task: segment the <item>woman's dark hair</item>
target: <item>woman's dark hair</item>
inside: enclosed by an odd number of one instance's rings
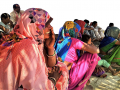
[[[20,4],[14,4],[13,7],[13,9],[16,9],[18,7],[16,5],[20,6],[18,5]]]
[[[110,27],[114,26],[114,23],[109,23],[109,27]]]
[[[2,37],[2,32],[0,30],[0,40]]]
[[[74,19],[74,23],[76,21],[78,21],[78,19]]]
[[[89,20],[85,19],[84,21],[85,23],[89,23]]]
[[[98,22],[96,21],[94,21],[93,20],[92,25],[94,25]]]
[[[82,41],[86,43],[88,42],[91,37],[88,35],[82,35]]]
[[[1,14],[1,20],[3,20],[3,18],[6,19],[9,17],[10,19],[10,15],[8,13],[5,13]]]

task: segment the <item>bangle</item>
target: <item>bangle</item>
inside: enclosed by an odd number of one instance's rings
[[[49,80],[54,81],[54,82],[56,86],[56,79],[53,77],[48,77],[48,79],[51,79]]]
[[[51,57],[55,56],[56,52],[55,54],[55,50],[53,55],[48,55],[46,56]]]

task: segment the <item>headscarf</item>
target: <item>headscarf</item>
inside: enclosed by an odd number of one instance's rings
[[[109,27],[106,33],[106,36],[109,36],[114,38],[117,39],[119,38],[120,30],[119,28],[115,27]]]
[[[25,13],[27,14],[22,15],[22,18],[20,18],[17,24],[14,29],[14,32],[11,32],[10,35],[5,36],[10,38],[10,39],[3,37],[5,38],[3,39],[8,41],[4,43],[4,44],[2,43],[3,46],[5,43],[9,43],[7,42],[10,41],[12,42],[13,40],[15,41],[16,39],[16,42],[13,43],[17,43],[17,39],[19,43],[20,39],[19,41],[18,39],[28,38],[35,42],[39,43],[37,44],[39,45],[43,43],[44,35],[43,36],[43,31],[48,24],[49,23],[53,20],[52,19],[49,14],[45,11],[41,9],[32,8],[27,10],[26,11]],[[15,38],[15,34],[17,37],[18,38]]]
[[[85,22],[81,20],[76,20],[78,21],[74,21],[78,24],[79,24],[79,25],[81,28],[80,33],[83,34],[84,33],[85,23]]]
[[[47,26],[50,23],[52,19],[48,13],[45,10],[37,8],[30,8],[24,12],[18,21],[16,25],[12,34],[8,35],[9,38],[5,38],[5,41],[2,41],[2,43],[0,46],[0,89],[12,90],[16,90],[20,85],[23,85],[23,88],[30,89],[30,90],[34,89],[35,90],[39,89],[44,90],[53,90],[54,88],[53,83],[49,80],[48,79],[48,73],[44,58],[43,53],[43,43],[44,37],[43,33],[46,25]]]
[[[93,21],[92,23],[91,21],[90,26],[92,26]]]
[[[79,37],[79,32],[81,28],[80,27],[77,23],[71,21],[67,21],[67,23],[66,21],[62,28],[60,28],[61,30],[60,29],[61,32],[59,34],[55,44],[55,47],[58,57],[59,55],[58,60],[60,61],[64,61],[70,47],[71,46],[72,38],[76,38]]]
[[[115,39],[112,37],[107,37],[107,36],[104,38],[103,39],[100,43],[99,48],[101,48],[107,45],[116,40],[117,39]]]

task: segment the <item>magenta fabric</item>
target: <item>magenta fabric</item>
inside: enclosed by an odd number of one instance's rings
[[[68,90],[83,90],[84,87],[87,82],[91,76],[97,64],[100,59],[100,57],[96,54],[91,54],[87,52],[83,54],[78,61],[74,62],[70,71],[69,78],[69,83]]]
[[[66,56],[65,61],[71,62],[72,63],[79,58],[78,57],[78,56],[76,52],[76,49],[80,49],[79,50],[81,49],[84,42],[80,41],[80,40],[75,38],[71,38],[72,40],[72,42],[68,52]]]
[[[77,39],[73,38],[72,41],[70,48],[66,57],[65,60],[66,61],[73,63],[73,64],[69,73],[69,83],[68,90],[82,90],[92,74],[97,64],[100,59],[100,57],[96,54],[92,54],[87,52],[82,55],[78,61],[78,57],[76,51],[78,49],[80,50],[81,49],[84,42],[81,41]],[[80,84],[79,85],[79,86],[76,85]]]

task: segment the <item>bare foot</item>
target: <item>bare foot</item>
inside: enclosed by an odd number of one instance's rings
[[[86,84],[87,85],[91,84],[90,83],[90,80],[88,80]]]
[[[105,72],[107,72],[111,73],[111,71],[109,69]],[[116,69],[113,69],[115,74],[116,70]]]
[[[111,62],[111,64],[117,64],[115,62]]]
[[[111,74],[114,76],[116,76],[116,75],[120,74],[120,71],[116,72],[115,70],[115,72]]]
[[[108,76],[105,74],[103,74],[99,77],[104,78]]]
[[[114,67],[120,67],[120,66],[115,63],[112,63],[111,66]]]
[[[93,90],[93,87],[90,85],[86,85],[86,87],[82,90]]]

